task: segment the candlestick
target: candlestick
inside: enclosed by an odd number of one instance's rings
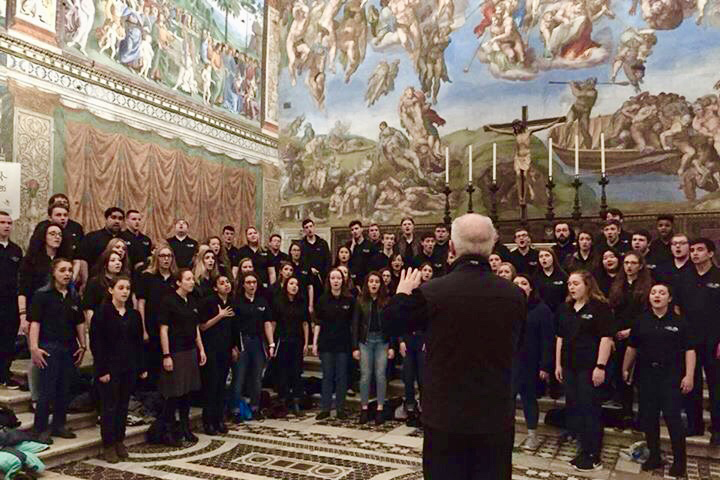
[[[452,220],[450,212],[450,208],[449,197],[451,193],[449,182],[446,181],[443,193],[445,196],[445,207],[444,216],[443,220],[445,225],[449,228]]]
[[[493,143],[493,149],[492,170],[492,181],[496,183],[497,177],[497,147],[496,143]]]
[[[499,218],[498,214],[497,203],[497,194],[499,190],[499,187],[496,181],[493,181],[490,186],[491,198],[491,206],[490,217],[493,223],[497,223]]]
[[[553,174],[553,142],[552,138],[549,138],[548,151],[548,177],[551,181]]]
[[[467,185],[466,191],[468,194],[468,206],[467,213],[473,213],[473,201],[472,197],[475,190],[475,187],[474,187],[472,182],[468,182],[468,187]]]
[[[601,142],[601,173],[604,175],[606,171],[605,152],[605,140],[604,133],[601,133],[601,138],[600,136]]]
[[[472,145],[468,145],[468,159],[469,163],[468,178],[468,182],[472,182],[473,179],[472,174],[473,161],[472,152]]]
[[[579,138],[576,134],[574,138],[575,142],[575,176],[579,175]]]
[[[548,194],[547,209],[545,216],[548,221],[552,221],[555,217],[554,210],[554,189],[555,185],[553,181],[551,176],[547,180],[546,186]]]
[[[574,203],[572,214],[572,218],[577,222],[581,218],[582,214],[580,208],[579,189],[583,183],[579,179],[579,175],[575,175],[574,181],[572,182],[572,186],[575,190]]]
[[[449,149],[447,146],[445,149],[445,183],[448,184],[449,182]]]
[[[606,218],[608,207],[607,201],[606,188],[609,183],[609,180],[606,174],[607,173],[603,173],[598,183],[601,187],[601,195],[600,212],[600,216],[602,219]]]

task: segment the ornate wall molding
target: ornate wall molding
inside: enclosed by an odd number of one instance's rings
[[[99,106],[104,103],[139,114],[134,117],[145,116],[167,125],[173,125],[192,133],[223,150],[222,144],[230,145],[247,152],[246,159],[255,163],[259,161],[277,163],[277,139],[239,124],[233,124],[219,117],[193,108],[132,84],[124,82],[79,63],[39,48],[10,36],[0,34],[0,53],[6,53],[4,64],[9,70],[52,86],[63,96],[63,104],[67,98],[89,104],[94,102]]]
[[[263,50],[264,65],[263,69],[264,75],[262,99],[264,103],[262,111],[263,112],[262,123],[263,127],[276,133],[279,129],[279,101],[278,86],[280,62],[280,14],[275,1],[266,1],[264,33],[265,33]]]

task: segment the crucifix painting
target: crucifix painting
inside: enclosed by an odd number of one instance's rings
[[[522,119],[517,119],[508,124],[490,124],[484,126],[484,130],[493,132],[504,135],[511,135],[515,137],[514,168],[516,176],[516,186],[519,203],[523,206],[527,205],[527,200],[526,196],[529,195],[531,201],[535,199],[535,194],[534,190],[527,180],[529,176],[531,165],[531,151],[530,144],[532,135],[537,132],[547,129],[557,124],[565,121],[566,117],[556,117],[533,120],[528,120],[528,111],[527,106],[522,106]]]

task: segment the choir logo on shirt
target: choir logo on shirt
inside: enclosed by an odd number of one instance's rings
[[[258,305],[257,310],[263,312],[266,310],[266,307],[264,306],[259,306]]]
[[[433,264],[433,267],[437,269],[441,269],[443,266],[443,264],[441,263],[435,263],[437,264]]]
[[[262,256],[267,257],[268,253],[267,255],[267,252],[261,252],[263,251],[259,252],[259,255]]]
[[[342,305],[342,309],[344,310],[348,310],[350,309],[350,305]]]
[[[533,266],[537,266],[538,262],[536,261],[530,261],[529,260],[528,265]]]
[[[193,308],[193,312],[196,314],[199,314],[199,312],[197,308]]]
[[[142,244],[146,246],[149,246],[150,244],[150,242],[148,241],[143,241]]]
[[[594,318],[592,314],[588,313],[584,314],[583,314],[579,317],[585,320],[589,320]]]
[[[20,257],[16,256],[12,256],[11,258],[10,256],[10,259],[12,262],[17,263],[21,260]]]
[[[657,266],[656,264],[649,264],[649,263],[646,265],[648,269],[654,270]]]
[[[560,286],[565,284],[565,282],[561,280],[557,280],[553,282],[553,285],[557,285]]]
[[[671,332],[676,333],[679,331],[679,328],[674,326],[665,326],[664,329]]]
[[[370,252],[370,250],[368,249],[362,249],[362,253],[369,254]]]
[[[185,244],[188,246],[186,247],[193,248],[195,247],[195,244],[193,243],[192,243]]]
[[[71,308],[71,310],[76,311],[74,312],[79,312],[79,307],[76,305],[72,305]]]
[[[130,247],[131,246],[131,242],[130,241],[126,241],[124,243],[128,246],[126,247]]]
[[[720,284],[718,283],[710,282],[706,284],[707,287],[712,289],[716,289],[720,288]]]

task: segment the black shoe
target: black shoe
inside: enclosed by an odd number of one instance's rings
[[[345,409],[337,409],[336,411],[336,415],[337,419],[343,420],[348,418],[348,414],[343,410]]]
[[[710,444],[712,446],[720,446],[720,433],[717,432],[713,432],[711,435]]]
[[[10,390],[16,390],[20,389],[20,384],[14,380],[11,379],[6,382],[5,383],[5,387]]]
[[[229,431],[225,423],[221,421],[222,422],[218,422],[216,426],[216,429],[219,434],[227,434]]]
[[[191,432],[189,422],[184,420],[181,425],[181,432],[183,439],[191,443],[195,443],[199,441],[198,437]]]
[[[218,433],[214,425],[208,424],[204,424],[203,427],[204,432],[206,435],[213,436],[217,435]]]
[[[166,432],[163,436],[163,443],[167,446],[178,448],[176,447],[182,447],[182,443],[181,440],[171,433],[170,432]]]
[[[576,470],[588,472],[589,471],[594,471],[602,469],[602,464],[597,457],[590,455],[582,455],[578,461],[572,465]]]
[[[66,439],[73,439],[77,438],[77,435],[66,428],[62,427],[64,428],[57,429],[52,431],[51,436]]]
[[[384,424],[385,420],[384,410],[378,410],[376,413],[375,418],[375,422],[376,426],[380,426],[380,425]]]
[[[291,413],[297,417],[304,417],[304,413],[300,407],[299,402],[298,400],[293,400],[290,405],[289,409]]]
[[[253,415],[252,420],[258,421],[263,420],[266,418],[262,411],[259,409],[254,411],[253,410],[252,415]]]
[[[328,411],[322,411],[316,415],[315,419],[318,420],[322,420],[326,419],[330,417],[330,412]]]
[[[364,425],[362,424],[367,424],[369,420],[369,416],[368,411],[367,409],[362,409],[361,412],[359,419],[359,424]]]
[[[695,429],[691,430],[688,430],[687,434],[685,435],[688,437],[700,436],[704,436],[706,434],[705,433],[704,429]]]
[[[658,469],[663,467],[666,463],[659,457],[651,457],[646,460],[641,466],[642,471],[649,471]]]
[[[673,463],[668,472],[669,476],[679,478],[683,478],[687,476],[686,468],[686,464]]]
[[[37,434],[36,437],[37,442],[42,443],[49,445],[52,445],[54,442],[52,438],[51,437],[50,431],[45,431]]]

